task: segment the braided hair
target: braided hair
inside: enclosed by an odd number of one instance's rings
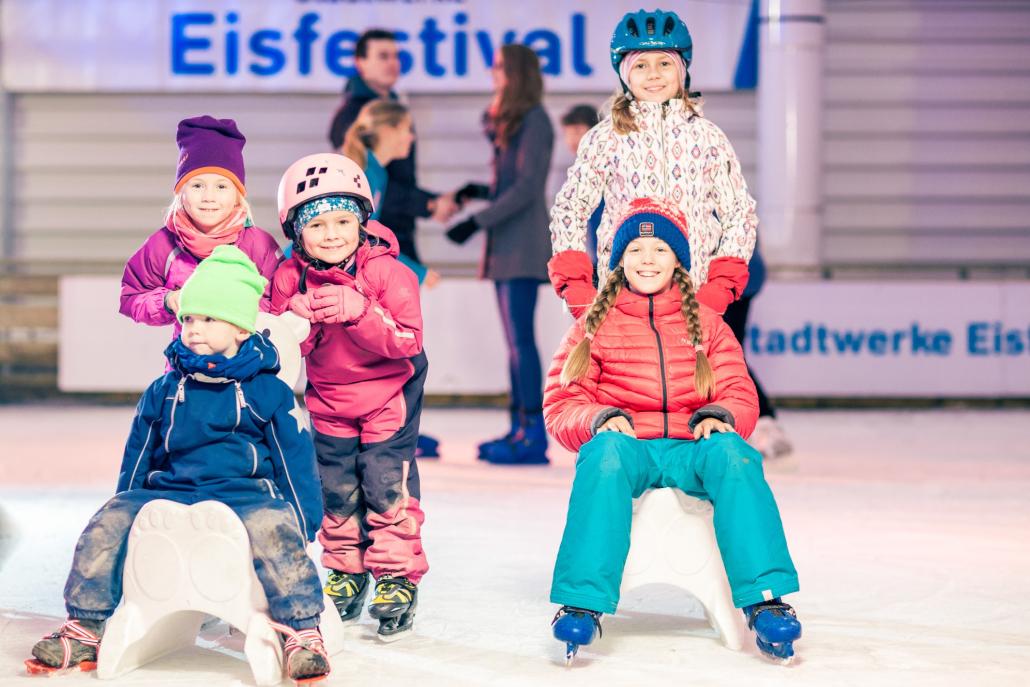
[[[591,341],[615,302],[624,284],[624,269],[620,264],[610,274],[604,286],[595,298],[584,319],[585,336],[573,349],[567,358],[561,372],[560,380],[561,386],[565,387],[583,377],[589,369]]]
[[[694,381],[696,391],[701,398],[709,399],[714,396],[716,388],[713,370],[703,347],[703,336],[698,305],[690,277],[688,272],[678,265],[673,272],[673,279],[677,284],[682,295],[681,311],[688,327],[696,353]]]

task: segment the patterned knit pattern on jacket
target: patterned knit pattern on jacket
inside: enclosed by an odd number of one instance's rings
[[[608,273],[608,260],[617,221],[631,200],[642,197],[663,197],[678,204],[689,222],[692,260],[690,275],[697,286],[706,283],[710,261],[725,256],[749,261],[756,242],[757,215],[738,159],[724,132],[712,122],[686,108],[682,100],[676,99],[663,103],[635,102],[630,106],[639,130],[625,135],[615,133],[609,116],[588,132],[580,144],[576,160],[552,207],[550,227],[554,254],[566,250],[585,250],[589,217],[603,198],[606,209],[597,232],[598,254],[598,283],[603,285]]]

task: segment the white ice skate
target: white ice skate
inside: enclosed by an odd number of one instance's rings
[[[782,428],[773,417],[764,416],[759,418],[754,431],[748,441],[750,445],[761,453],[765,462],[765,467],[777,470],[788,470],[797,468],[796,457],[793,453],[793,447]]]

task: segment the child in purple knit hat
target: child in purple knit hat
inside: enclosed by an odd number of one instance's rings
[[[204,115],[179,121],[176,137],[179,151],[174,188],[174,198],[166,214],[164,225],[151,235],[127,262],[122,279],[120,312],[136,321],[155,326],[174,325],[174,338],[179,335],[181,327],[177,320],[180,290],[199,263],[210,255],[216,246],[231,244],[243,251],[256,265],[259,271],[269,282],[282,257],[277,242],[264,230],[252,225],[246,195],[244,162],[242,152],[246,140],[233,120]],[[259,305],[262,312],[269,309],[270,293],[267,288]]]

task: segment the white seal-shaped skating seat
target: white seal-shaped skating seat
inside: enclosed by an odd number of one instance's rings
[[[156,500],[142,507],[130,532],[123,572],[123,602],[108,621],[98,655],[98,677],[105,679],[118,677],[166,654],[194,644],[202,623],[209,615],[218,617],[246,634],[244,649],[257,685],[277,685],[283,678],[282,651],[278,635],[269,625],[267,598],[254,570],[249,538],[242,520],[226,505],[216,501],[205,501],[189,506],[166,500]],[[289,312],[277,317],[260,312],[256,329],[275,344],[280,354],[280,378],[294,389],[302,370],[300,347],[309,330],[308,322]],[[343,626],[331,600],[323,595],[326,611],[322,614],[320,628],[330,657],[343,649]]]
[[[659,488],[647,491],[633,502],[633,514],[630,549],[623,575],[622,594],[647,584],[665,584],[679,587],[697,598],[704,608],[709,621],[728,649],[739,651],[745,646],[748,633],[741,611],[734,607],[724,565],[716,542],[712,521],[714,512],[711,503],[690,496],[675,488]]]
[[[97,674],[102,679],[116,678],[159,657],[194,644],[202,623],[208,615],[216,616],[246,634],[244,650],[257,685],[277,685],[283,678],[282,653],[279,637],[269,624],[267,599],[254,570],[249,538],[241,519],[226,505],[216,501],[205,501],[189,506],[166,500],[155,500],[142,507],[130,532],[123,574],[123,602],[108,621],[99,650]],[[326,606],[320,625],[328,654],[338,653],[343,647],[343,627],[331,600],[324,598]]]

